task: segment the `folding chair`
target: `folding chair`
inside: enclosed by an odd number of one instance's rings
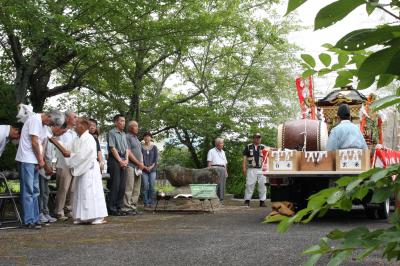
[[[13,194],[8,185],[6,176],[2,173],[0,171],[0,184],[4,184],[5,189],[5,193],[0,193],[0,230],[3,229],[7,229],[18,228],[22,226],[22,222],[21,218],[15,199],[19,198],[19,194]],[[8,220],[5,216],[7,204],[9,202],[11,202],[13,207],[16,220]],[[2,226],[4,225],[11,224],[18,224],[15,226]]]

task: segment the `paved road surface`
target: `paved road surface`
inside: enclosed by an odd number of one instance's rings
[[[360,209],[349,214],[331,213],[325,218],[306,225],[296,225],[286,234],[276,233],[276,225],[260,223],[270,209],[266,208],[234,206],[226,206],[213,214],[191,213],[147,213],[134,217],[108,217],[108,224],[95,226],[73,225],[69,222],[60,222],[38,231],[24,229],[0,231],[0,265],[162,265],[272,265],[276,266],[289,265],[300,265],[306,261],[306,257],[299,255],[307,247],[318,242],[319,238],[334,228],[349,229],[359,224],[371,228],[380,228],[388,226],[387,222],[367,220]],[[376,255],[362,262],[353,261],[344,265],[390,265]],[[326,264],[326,260],[321,265]]]

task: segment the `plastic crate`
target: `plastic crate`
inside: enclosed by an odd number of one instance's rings
[[[217,198],[216,189],[217,188],[217,184],[190,184],[191,193],[193,198],[206,198],[208,199],[213,198]]]

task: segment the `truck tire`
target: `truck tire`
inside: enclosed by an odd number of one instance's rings
[[[390,209],[390,201],[388,198],[385,202],[381,203],[378,205],[373,205],[365,204],[364,207],[366,216],[371,219],[386,219],[389,217]]]
[[[379,206],[377,210],[378,218],[381,219],[387,219],[389,217],[390,209],[390,199],[388,199],[384,202],[379,204]]]
[[[367,218],[372,219],[377,219],[378,217],[378,210],[377,208],[364,206],[365,213],[367,217]]]

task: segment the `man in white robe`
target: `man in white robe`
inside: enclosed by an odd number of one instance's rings
[[[89,126],[89,121],[84,118],[79,118],[76,125],[76,131],[80,137],[73,140],[71,151],[61,150],[61,151],[66,158],[66,163],[71,169],[72,175],[76,178],[75,185],[72,214],[73,214],[74,224],[86,223],[97,224],[101,224],[105,223],[104,217],[108,216],[102,182],[102,177],[97,159],[97,151],[96,142],[88,130]]]

